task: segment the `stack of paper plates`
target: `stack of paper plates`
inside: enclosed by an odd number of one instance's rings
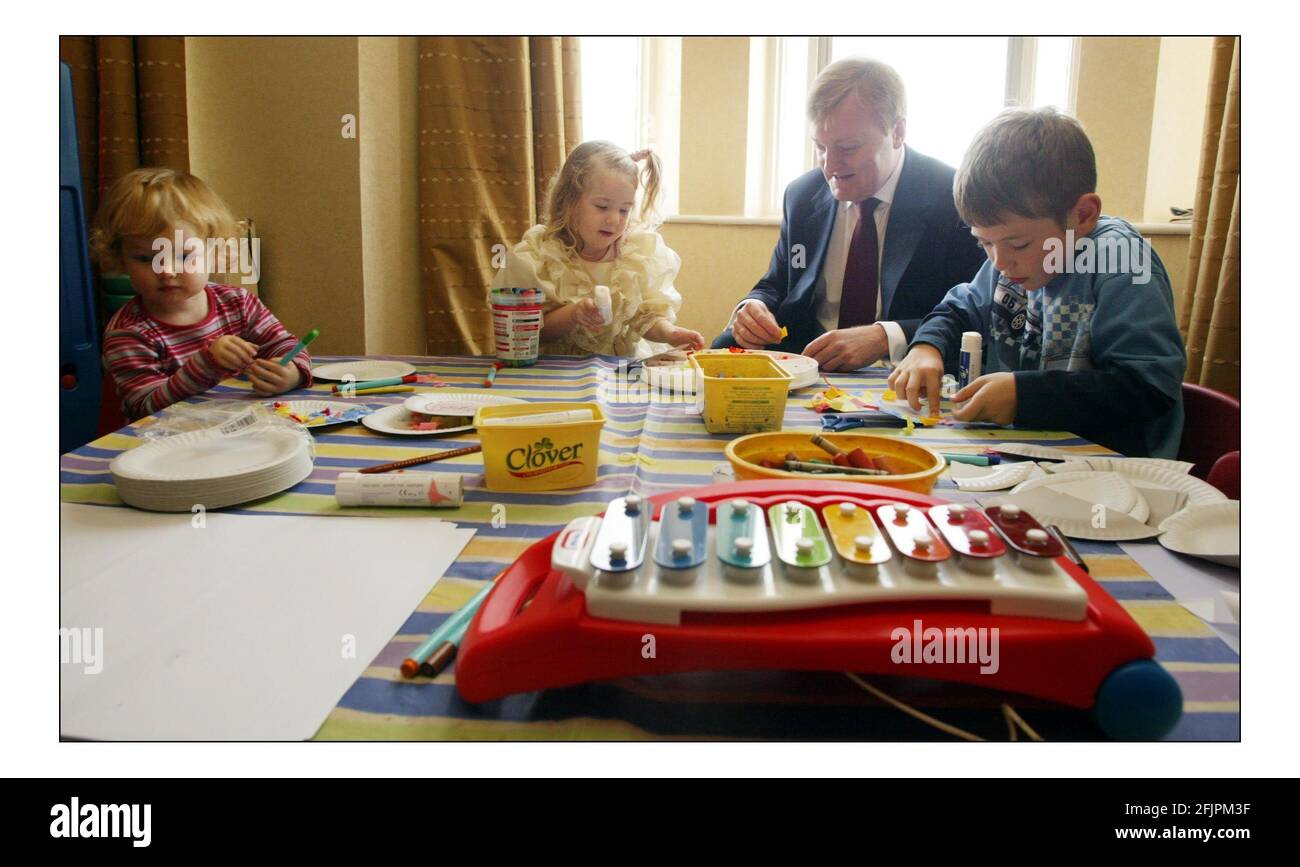
[[[196,506],[215,509],[270,496],[295,485],[311,473],[313,462],[304,434],[295,430],[260,430],[227,436],[213,429],[190,432],[156,440],[119,454],[109,466],[121,499],[130,505],[154,511],[189,512]]]

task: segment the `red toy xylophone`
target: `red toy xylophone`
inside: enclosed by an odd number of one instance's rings
[[[854,483],[746,481],[641,499],[634,495],[615,499],[602,517],[581,518],[531,547],[498,578],[463,640],[456,665],[456,688],[473,704],[520,692],[628,676],[722,669],[830,670],[933,677],[1030,695],[1094,711],[1098,724],[1111,738],[1158,739],[1181,717],[1182,695],[1172,677],[1152,659],[1155,648],[1146,634],[1108,594],[1065,557],[1058,542],[1029,515],[1011,507],[978,509],[892,488]],[[924,653],[946,648],[950,656],[922,668],[899,663],[910,654],[909,640]],[[998,658],[993,666],[975,654],[974,637],[996,629]]]

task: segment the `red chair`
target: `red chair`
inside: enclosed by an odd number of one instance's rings
[[[1240,499],[1240,451],[1232,451],[1222,456],[1216,461],[1207,478],[1207,482],[1219,490],[1231,499]]]
[[[115,387],[115,383],[111,374],[106,369],[103,374],[100,409],[97,427],[97,436],[101,437],[114,432],[127,425],[127,421],[122,411],[120,399]]]
[[[1240,403],[1237,399],[1213,389],[1185,382],[1181,385],[1185,418],[1178,459],[1194,463],[1191,474],[1206,480],[1216,461],[1227,453],[1240,450]]]

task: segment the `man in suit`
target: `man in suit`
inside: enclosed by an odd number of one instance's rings
[[[953,169],[906,146],[906,109],[903,83],[893,68],[877,61],[849,57],[831,64],[817,77],[808,98],[808,111],[819,167],[790,183],[785,193],[781,233],[768,270],[734,312],[728,329],[712,343],[715,349],[733,346],[755,349],[776,345],[782,350],[810,355],[826,370],[853,370],[883,359],[901,361],[919,321],[941,301],[950,288],[973,277],[986,257],[958,218],[952,199]]]

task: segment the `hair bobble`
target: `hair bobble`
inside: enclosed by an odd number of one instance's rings
[[[652,152],[648,147],[629,154],[630,159],[635,162],[638,162],[650,156]]]

